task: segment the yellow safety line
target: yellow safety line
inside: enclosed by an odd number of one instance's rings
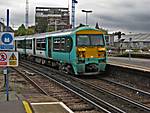
[[[24,106],[26,111],[26,113],[32,113],[32,111],[27,101],[23,101]]]

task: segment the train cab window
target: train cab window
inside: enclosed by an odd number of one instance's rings
[[[99,46],[104,46],[104,40],[103,35],[90,35],[91,41],[91,45],[96,46],[101,45]]]
[[[36,42],[36,49],[39,50],[46,50],[46,39],[44,38],[40,39],[37,39]]]
[[[85,46],[83,45],[88,46],[90,45],[90,40],[89,35],[78,35],[77,38],[77,45],[80,46]]]
[[[88,35],[90,34],[85,35],[87,34],[83,35],[77,35],[77,46],[104,46],[105,45],[103,35],[92,34]]]

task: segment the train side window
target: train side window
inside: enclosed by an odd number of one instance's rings
[[[68,37],[66,39],[66,52],[70,52],[72,49],[72,47],[73,43],[72,38]]]
[[[61,43],[59,42],[61,42],[61,38],[57,38],[59,37],[53,39],[53,50],[56,51],[60,51],[61,47]]]
[[[60,49],[61,51],[65,51],[65,38],[61,38],[61,42]]]
[[[64,37],[58,38],[59,37],[53,39],[53,49],[54,51],[65,52],[70,52],[72,48],[72,39],[69,37]]]
[[[44,38],[40,39],[37,39],[36,42],[36,49],[39,50],[46,50],[46,39]]]
[[[22,42],[18,40],[17,43],[17,48],[22,48],[21,43]]]
[[[25,48],[25,40],[18,40],[17,43],[17,48]]]
[[[26,49],[32,49],[32,39],[28,40],[26,40]]]

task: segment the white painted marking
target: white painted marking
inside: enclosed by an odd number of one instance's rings
[[[62,106],[64,108],[70,113],[75,113],[67,107],[63,102],[42,102],[40,103],[29,103],[32,105],[45,105],[50,104],[48,105],[58,104]]]

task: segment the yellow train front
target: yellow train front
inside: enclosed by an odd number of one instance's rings
[[[104,72],[105,72],[106,65],[107,59],[106,49],[106,45],[105,41],[104,32],[101,31],[93,28],[81,28],[77,30],[75,34],[76,38],[76,50],[75,57],[77,59],[71,59],[73,60],[72,65],[74,69],[74,71],[76,75],[89,75],[98,74]]]

